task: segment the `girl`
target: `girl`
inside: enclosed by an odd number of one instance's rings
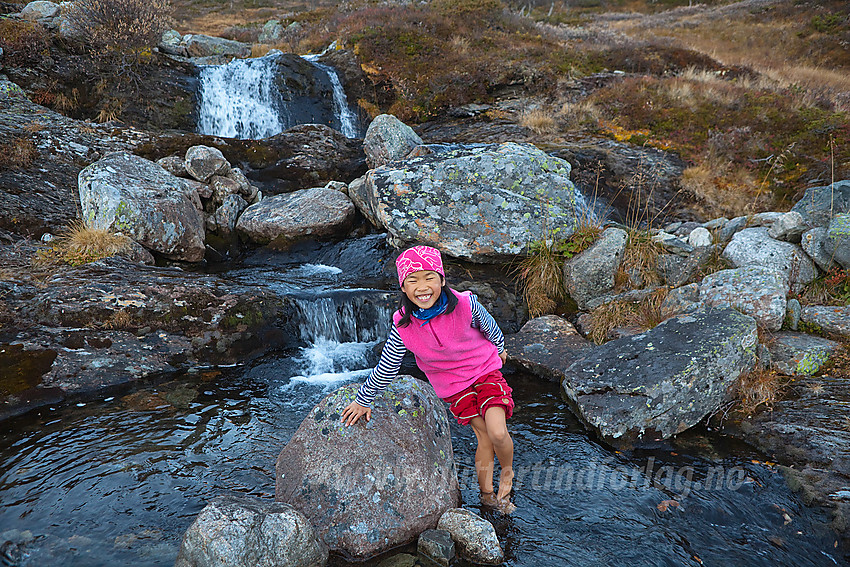
[[[344,409],[341,419],[350,427],[362,417],[371,420],[371,402],[397,375],[406,350],[413,351],[418,366],[426,375],[438,396],[451,404],[449,408],[460,424],[471,424],[478,442],[475,458],[476,471],[483,504],[500,508],[509,513],[515,508],[509,499],[513,478],[513,442],[506,426],[506,419],[512,415],[514,406],[510,388],[499,371],[505,361],[504,338],[495,321],[470,292],[459,293],[447,287],[440,251],[426,246],[417,246],[402,253],[396,261],[401,292],[398,311],[394,313],[393,324],[378,364],[358,392],[355,400]],[[494,456],[498,457],[501,468],[498,494],[494,494],[493,478]]]

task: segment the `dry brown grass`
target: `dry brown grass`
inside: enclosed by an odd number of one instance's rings
[[[546,108],[536,108],[522,112],[520,119],[520,125],[529,129],[539,135],[554,133],[557,129],[558,124],[555,114]]]
[[[628,231],[628,238],[623,260],[621,267],[632,287],[643,287],[659,285],[662,281],[657,270],[658,257],[663,251],[661,245],[652,241],[647,230],[630,227]],[[617,279],[623,278],[622,273]]]
[[[662,311],[661,306],[668,293],[667,288],[660,288],[639,302],[623,301],[615,301],[604,304],[594,309],[591,313],[589,338],[596,344],[601,344],[610,338],[611,332],[617,328],[636,328],[642,330],[647,330],[653,328],[666,319],[666,314]]]
[[[18,137],[7,143],[0,143],[0,172],[4,169],[25,169],[33,165],[34,161],[38,156],[38,151],[33,141],[27,137]]]
[[[107,100],[103,107],[99,111],[96,119],[98,123],[103,123],[119,119],[124,109],[124,102],[116,98],[112,98]]]
[[[39,250],[32,262],[38,267],[45,268],[62,263],[77,266],[120,254],[128,249],[132,239],[125,236],[114,234],[106,230],[87,227],[79,220],[72,223],[58,239],[54,240],[50,248]]]
[[[764,405],[769,408],[778,400],[784,387],[788,385],[788,378],[780,375],[776,371],[761,369],[756,369],[740,377],[734,388],[734,397],[737,402],[738,410],[749,416],[760,406]]]
[[[753,212],[766,205],[766,194],[759,195],[759,185],[752,172],[734,165],[731,161],[714,156],[708,156],[704,161],[689,167],[683,171],[681,183],[683,190],[696,201],[696,210],[707,218],[717,218],[723,216],[737,216],[746,212]]]
[[[575,129],[583,127],[595,127],[601,118],[601,111],[590,101],[585,100],[578,102],[572,102],[568,101],[563,103],[557,117],[564,122],[566,129]]]
[[[114,312],[110,318],[104,323],[104,327],[108,329],[119,330],[125,330],[133,327],[133,323],[132,316],[123,309]]]

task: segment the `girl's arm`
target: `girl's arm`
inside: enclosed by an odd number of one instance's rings
[[[371,404],[375,396],[385,389],[398,374],[403,358],[407,351],[395,326],[392,326],[384,347],[379,361],[364,384],[359,389],[355,399],[343,410],[342,419],[348,426],[357,422],[359,418],[365,415],[368,422],[371,417]]]
[[[488,340],[496,346],[499,355],[504,363],[506,356],[504,342],[504,336],[493,317],[487,311],[478,301],[476,295],[470,294],[470,301],[472,316],[471,326],[480,330],[485,335]]]

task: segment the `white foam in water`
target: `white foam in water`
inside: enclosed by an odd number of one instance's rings
[[[333,89],[334,108],[337,119],[340,121],[340,132],[348,138],[354,138],[358,136],[357,117],[351,110],[348,104],[347,97],[335,69],[327,65],[317,62],[319,55],[304,55],[301,57],[326,73],[332,85]]]
[[[299,366],[301,374],[291,377],[289,382],[280,389],[286,390],[297,384],[310,384],[325,387],[366,377],[371,370],[368,363],[366,355],[378,342],[357,342],[341,343],[328,339],[320,338],[313,344],[301,349],[302,356],[295,361]]]
[[[300,268],[309,273],[317,275],[323,273],[334,274],[334,275],[342,273],[343,270],[337,267],[321,264],[303,264]]]

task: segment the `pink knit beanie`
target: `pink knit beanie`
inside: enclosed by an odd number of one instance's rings
[[[396,259],[396,263],[400,286],[403,286],[404,279],[414,272],[424,270],[430,270],[438,273],[445,277],[440,251],[434,248],[426,246],[416,246],[405,251]]]

